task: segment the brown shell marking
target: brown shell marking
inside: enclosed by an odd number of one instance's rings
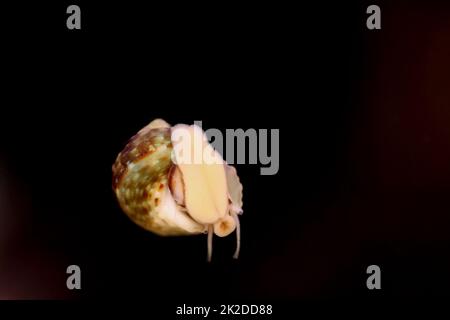
[[[131,138],[124,150],[119,154],[113,167],[113,187],[122,208],[133,221],[145,229],[151,229],[158,232],[159,226],[162,223],[156,213],[155,209],[159,204],[166,189],[168,173],[172,165],[171,158],[172,147],[169,128],[159,128],[141,132]]]
[[[123,150],[117,157],[112,169],[113,173],[113,189],[117,188],[121,181],[122,177],[126,174],[129,164],[137,162],[146,156],[152,154],[159,146],[164,145],[168,148],[172,149],[170,128],[157,128],[146,131],[141,131],[131,138]]]

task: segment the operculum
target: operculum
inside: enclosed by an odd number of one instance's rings
[[[172,128],[172,142],[174,150],[174,161],[181,174],[184,188],[184,203],[189,214],[196,222],[203,224],[214,224],[226,215],[228,211],[228,191],[225,167],[225,164],[221,156],[208,142],[204,133],[201,128],[197,126],[178,125]]]

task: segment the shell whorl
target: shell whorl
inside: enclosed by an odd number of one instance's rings
[[[154,168],[153,172],[157,172],[163,170],[166,174],[171,165],[170,156],[172,150],[172,145],[170,135],[170,128],[154,128],[156,129],[142,130],[130,139],[123,151],[119,153],[113,167],[113,188],[116,189],[127,172],[130,164],[134,164],[145,157],[150,156],[159,161],[154,164],[159,166]],[[160,151],[156,155],[154,154],[156,150]],[[164,154],[162,151],[167,151]]]
[[[117,196],[121,208],[135,223],[144,228],[160,235],[178,235],[198,233],[204,232],[204,227],[190,220],[176,204],[168,193],[170,193],[168,186],[168,173],[172,166],[171,156],[172,148],[170,128],[157,128],[143,129],[130,140],[122,152],[118,156],[113,168],[113,188]],[[179,223],[181,219],[187,225],[187,229],[180,228]]]

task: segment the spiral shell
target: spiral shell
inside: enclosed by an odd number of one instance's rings
[[[199,183],[197,177],[191,178],[197,172],[192,172],[175,163],[173,154],[174,150],[174,144],[172,140],[173,128],[163,120],[157,119],[152,122],[133,136],[123,150],[117,157],[112,169],[113,173],[113,190],[122,209],[133,222],[145,229],[161,236],[175,236],[208,233],[208,261],[212,257],[212,233],[221,236],[226,236],[235,230],[237,235],[237,246],[235,257],[239,255],[240,241],[240,229],[238,215],[242,213],[242,187],[237,174],[236,169],[225,163],[223,165],[223,174],[226,179],[225,196],[219,182],[217,188],[208,193],[206,184],[199,189],[193,185]],[[207,224],[201,215],[193,213],[203,208],[195,207],[192,200],[200,200],[206,204],[208,200],[215,201],[223,196],[227,198],[226,213],[210,216]],[[220,175],[207,176],[209,188],[214,184],[214,178],[219,180],[222,167],[218,165],[215,169]],[[215,199],[207,199],[201,198],[208,195]]]

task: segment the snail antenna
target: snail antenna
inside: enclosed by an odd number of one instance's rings
[[[212,255],[213,237],[214,232],[213,231],[213,225],[209,225],[208,228],[207,245],[207,261],[210,262],[211,262]]]
[[[240,223],[237,214],[233,213],[232,215],[235,221],[236,227],[236,248],[233,258],[236,259],[239,257],[241,241],[240,228]]]

